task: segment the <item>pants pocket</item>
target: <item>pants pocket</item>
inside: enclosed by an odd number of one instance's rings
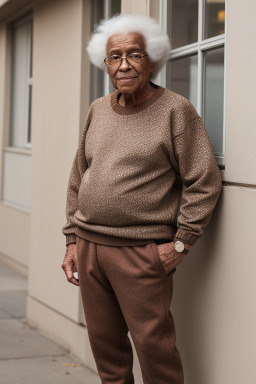
[[[167,260],[167,263],[165,258],[159,251],[158,246],[159,245],[154,242],[152,244],[151,242],[152,251],[155,263],[156,266],[160,273],[163,277],[167,277],[167,276],[176,272],[176,268],[170,268],[170,260]],[[167,255],[167,257],[171,258],[171,255]]]
[[[176,257],[173,253],[169,243],[157,244],[155,243],[156,254],[161,265],[166,275],[173,274],[176,272],[176,262],[175,257]]]

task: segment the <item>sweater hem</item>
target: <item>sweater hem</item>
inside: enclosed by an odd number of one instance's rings
[[[155,242],[159,244],[172,241],[170,237],[167,236],[166,238],[158,239],[153,238],[147,239],[138,239],[124,238],[111,235],[104,234],[88,230],[84,228],[78,227],[77,227],[76,231],[76,235],[79,237],[92,242],[99,244],[113,246],[133,246],[149,244],[150,243]]]
[[[66,246],[73,243],[76,243],[76,234],[73,233],[71,234],[66,235]]]

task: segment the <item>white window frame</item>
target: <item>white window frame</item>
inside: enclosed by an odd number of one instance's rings
[[[223,117],[223,147],[224,157],[221,153],[215,152],[216,159],[219,165],[224,166],[225,164],[225,154],[226,152],[225,147],[226,143],[225,138],[226,112],[226,47],[227,25],[227,0],[225,0],[225,34],[203,40],[204,29],[203,31],[204,25],[203,21],[205,12],[205,0],[198,0],[198,42],[171,50],[169,56],[168,61],[171,59],[185,57],[192,54],[197,54],[198,56],[197,90],[197,112],[204,118],[203,114],[204,108],[204,88],[203,84],[205,67],[203,52],[213,48],[224,47],[224,94]],[[168,7],[167,2],[170,0],[160,0],[160,23],[167,34],[168,16]],[[159,75],[158,80],[162,86],[166,86],[166,68],[164,68]]]
[[[15,29],[25,23],[30,22],[31,24],[31,32],[29,38],[29,43],[30,49],[29,54],[30,56],[28,61],[27,76],[27,81],[26,104],[26,115],[25,128],[23,132],[23,148],[17,148],[19,151],[23,149],[24,150],[31,150],[32,146],[31,141],[28,141],[29,126],[30,128],[30,139],[31,137],[31,120],[29,125],[29,120],[31,115],[32,101],[32,97],[30,98],[30,90],[32,95],[32,87],[33,81],[32,72],[31,67],[32,69],[32,50],[33,28],[33,18],[32,14],[28,14],[30,15],[25,16],[13,23],[12,30],[12,34]],[[11,69],[11,99],[10,118],[9,139],[10,141],[10,137],[12,129],[12,118],[13,110],[12,106],[13,98],[13,74]],[[11,145],[9,141],[8,146],[10,148],[15,149],[16,147]],[[12,54],[11,61],[13,61],[13,53]],[[13,52],[13,45],[11,51]]]
[[[104,97],[112,92],[111,87],[111,81],[108,74],[104,70],[104,77],[103,92]],[[104,19],[106,19],[110,17],[111,15],[111,0],[104,0]]]
[[[113,91],[113,87],[110,79],[108,75],[107,71],[103,71],[96,68],[92,65],[91,66],[91,71],[90,94],[90,102],[94,101],[97,97],[105,96],[109,94]],[[102,12],[100,18],[102,19],[106,19],[110,17],[112,13],[111,10],[111,0],[104,0],[103,3],[103,7],[101,7]],[[93,18],[93,22],[94,22],[98,23],[99,19],[97,18],[99,17],[94,15]],[[96,4],[94,3],[97,7],[97,2]],[[121,8],[120,11],[121,13]]]
[[[108,75],[104,70],[104,79],[103,90],[103,94],[104,96],[109,94],[110,92],[110,80]],[[104,19],[106,19],[110,16],[111,6],[111,0],[105,0],[104,3]]]
[[[24,125],[28,128],[23,131],[24,144],[22,148],[10,145],[12,117],[12,100],[13,102],[12,94],[13,78],[12,80],[13,73],[11,69],[10,73],[10,78],[8,79],[10,94],[8,102],[8,120],[8,124],[6,127],[6,133],[4,141],[1,181],[1,204],[30,214],[31,192],[31,170],[32,162],[31,149],[32,147],[31,142],[28,142],[29,114],[29,108],[32,108],[32,103],[29,104],[29,88],[32,87],[33,80],[31,75],[30,66],[32,64],[32,60],[33,18],[33,14],[30,13],[14,22],[9,30],[8,43],[10,46],[9,52],[11,64],[12,66],[13,54],[13,43],[12,34],[15,27],[24,23],[24,22],[31,21],[30,48],[30,60],[29,67],[27,70],[27,97],[26,108],[27,112],[26,125]],[[32,125],[30,125],[31,132],[32,134]],[[23,182],[19,182],[21,178]]]

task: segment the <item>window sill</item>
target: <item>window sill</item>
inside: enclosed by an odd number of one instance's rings
[[[0,200],[0,204],[3,206],[8,207],[6,208],[10,208],[26,213],[31,214],[31,209],[26,208],[18,205],[16,205],[13,203],[12,203],[2,200],[1,202]]]
[[[11,147],[7,146],[9,147],[6,147],[2,150],[5,152],[11,153],[20,154],[31,156],[32,154],[32,153],[31,149],[26,149]]]

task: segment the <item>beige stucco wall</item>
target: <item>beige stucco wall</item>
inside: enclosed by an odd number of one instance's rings
[[[86,99],[82,100],[83,111],[81,113],[80,96],[82,91],[81,76],[82,52],[82,38],[84,9],[82,0],[46,1],[38,3],[34,9],[34,40],[32,125],[33,129],[32,136],[33,147],[32,164],[32,192],[30,244],[29,293],[30,297],[48,306],[76,322],[80,322],[80,311],[79,292],[78,288],[68,283],[61,266],[65,253],[65,238],[61,231],[66,220],[65,213],[66,193],[68,178],[73,159],[78,145],[80,132],[80,114],[84,115],[88,105]]]
[[[177,331],[177,344],[181,354],[185,372],[186,384],[237,384],[254,382],[256,377],[254,359],[256,348],[254,325],[256,321],[254,236],[256,201],[256,169],[255,96],[256,74],[254,66],[256,52],[254,38],[256,31],[255,19],[256,5],[255,0],[248,0],[242,4],[228,0],[228,11],[226,58],[226,171],[222,172],[224,184],[222,194],[210,223],[203,236],[191,250],[187,258],[179,267],[174,279],[174,293],[172,309]],[[89,32],[90,5],[88,1],[77,0],[53,1],[40,1],[34,8],[34,40],[32,142],[32,196],[31,219],[29,214],[4,206],[0,202],[0,217],[1,249],[10,258],[29,267],[29,292],[27,318],[30,323],[67,348],[92,368],[96,369],[89,344],[86,328],[78,324],[84,322],[79,289],[66,281],[61,266],[65,251],[65,239],[61,232],[65,217],[64,213],[68,176],[88,106],[89,94],[89,62],[83,47]],[[122,11],[126,13],[147,14],[158,17],[156,5],[158,1],[123,0]],[[0,28],[0,84],[5,77],[6,63],[5,28],[2,24]],[[0,143],[3,136],[4,123],[3,117],[5,90],[0,89]],[[136,383],[142,383],[137,358],[135,358]],[[19,248],[10,241],[12,232],[18,233]]]
[[[173,310],[177,331],[177,341],[183,360],[187,383],[192,384],[238,383],[246,382],[251,383],[256,376],[254,357],[256,352],[255,339],[256,306],[255,293],[256,286],[255,279],[256,262],[253,247],[253,239],[254,233],[253,226],[256,208],[255,189],[244,189],[234,186],[224,186],[221,198],[215,211],[210,225],[196,246],[192,248],[188,258],[181,266],[175,278],[174,289]]]
[[[253,0],[246,0],[242,5],[238,2],[230,0],[228,2],[228,25],[227,48],[227,99],[226,108],[227,122],[226,145],[227,158],[226,159],[226,180],[239,183],[250,184],[255,187],[256,183],[256,158],[255,154],[256,142],[255,126],[256,118],[256,97],[255,93],[256,85],[256,73],[255,69],[256,53],[256,23],[254,22],[256,15],[256,2]]]
[[[128,0],[122,0],[122,5],[121,9],[122,13],[131,14],[147,15],[148,11],[148,4],[149,0],[132,1]]]

